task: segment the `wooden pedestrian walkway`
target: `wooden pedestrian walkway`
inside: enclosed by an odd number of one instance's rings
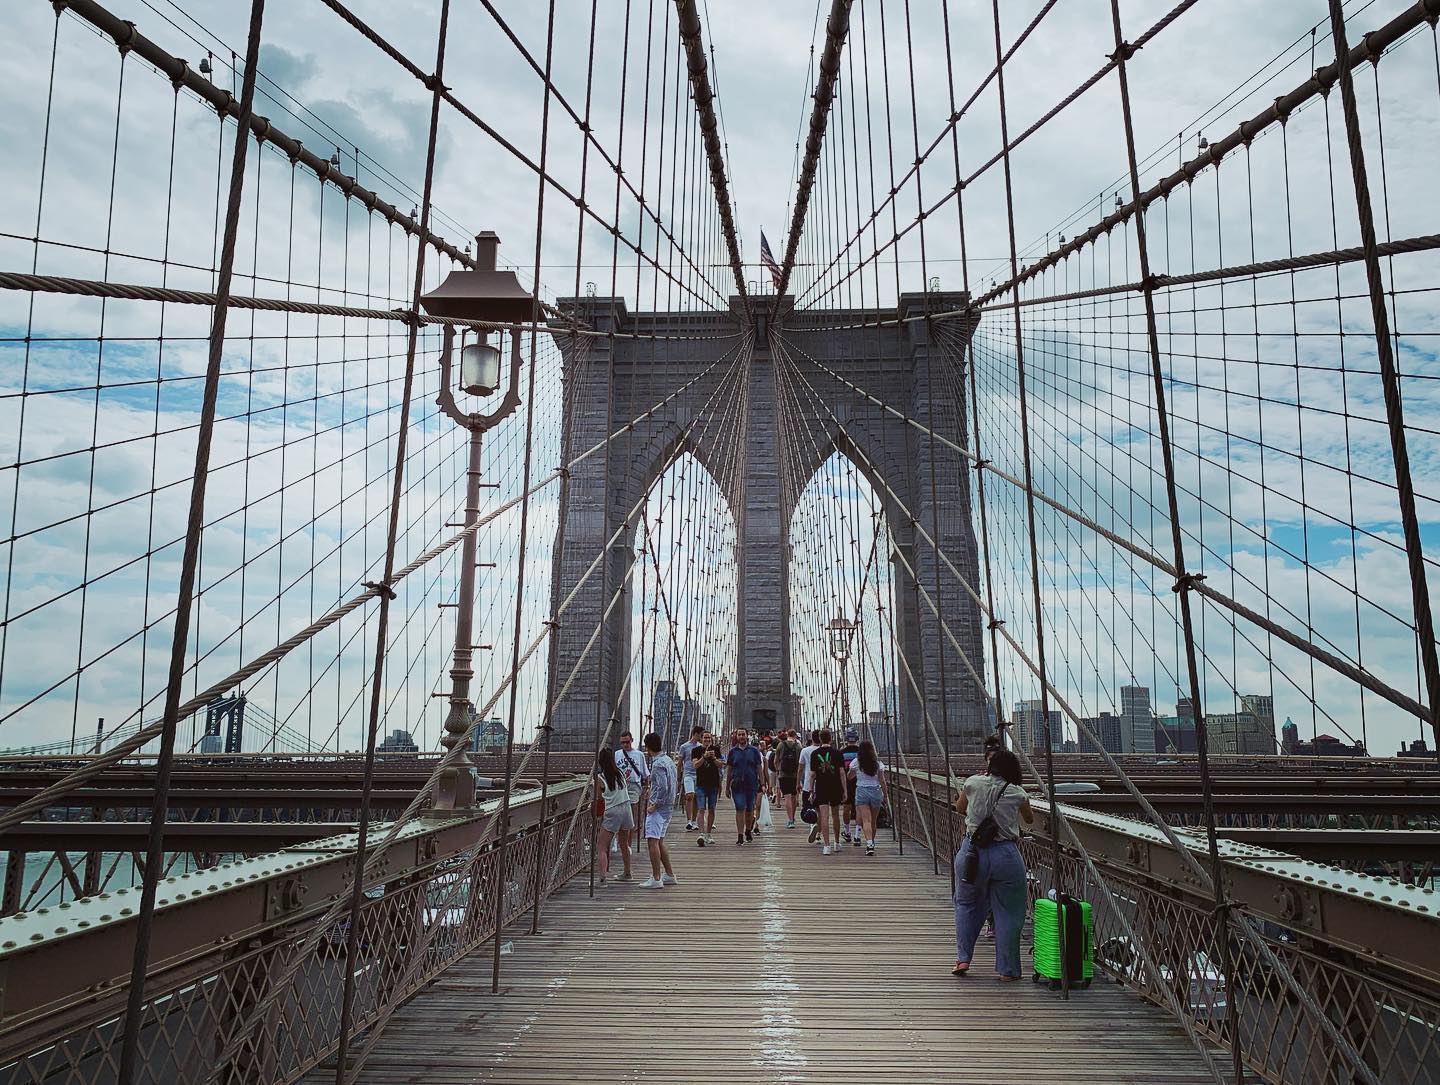
[[[742,848],[722,834],[716,846],[699,849],[680,821],[669,833],[680,885],[656,891],[624,883],[589,897],[584,873],[547,902],[540,936],[512,934],[514,952],[504,957],[502,994],[490,994],[491,956],[488,948],[459,963],[394,1015],[358,1080],[376,1084],[668,1082],[672,1085],[853,1082],[859,1085],[921,1085],[932,1082],[1200,1083],[1212,1081],[1177,1023],[1127,990],[1100,981],[1065,1002],[1031,982],[995,982],[989,943],[982,941],[970,978],[953,978],[953,918],[945,869],[935,877],[928,854],[884,840],[871,859],[856,847],[827,859],[805,841],[805,827],[777,828]]]

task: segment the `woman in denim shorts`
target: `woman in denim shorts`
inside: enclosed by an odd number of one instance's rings
[[[599,751],[595,772],[596,791],[603,801],[604,809],[598,833],[596,858],[600,876],[600,885],[606,886],[610,860],[609,850],[612,838],[618,835],[620,855],[624,865],[624,872],[616,880],[631,881],[631,838],[635,825],[626,781],[616,762],[615,752],[608,745]]]
[[[860,743],[857,756],[851,764],[849,772],[854,781],[854,804],[864,840],[866,855],[873,855],[875,850],[875,824],[878,811],[884,807],[885,766],[879,761],[873,742],[866,740]]]

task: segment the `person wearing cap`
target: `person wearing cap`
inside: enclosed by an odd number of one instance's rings
[[[854,801],[855,797],[855,788],[848,788],[843,814],[844,824],[840,839],[844,843],[851,843],[858,848],[863,841]],[[859,735],[855,729],[851,728],[844,732],[845,745],[841,749],[847,779],[853,777],[853,769],[859,754]]]

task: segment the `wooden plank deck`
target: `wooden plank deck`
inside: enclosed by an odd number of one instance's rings
[[[637,883],[617,885],[589,898],[583,873],[546,903],[541,935],[513,934],[514,952],[503,958],[502,994],[491,996],[489,949],[459,963],[395,1015],[359,1077],[364,1083],[519,1083],[665,1081],[671,1083],[887,1083],[970,1082],[1203,1083],[1211,1080],[1180,1028],[1158,1009],[1108,982],[1075,993],[1068,1004],[1041,986],[994,981],[991,945],[982,940],[969,978],[953,978],[953,921],[946,870],[934,877],[928,854],[883,841],[872,859],[855,847],[827,859],[805,841],[805,827],[774,829],[741,849],[727,832],[714,847],[698,848],[680,820],[669,832],[679,886],[645,891],[637,884],[645,865],[636,858]]]

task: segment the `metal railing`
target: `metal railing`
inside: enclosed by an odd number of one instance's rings
[[[1089,868],[1074,845],[1060,846],[1060,888],[1093,905],[1095,971],[1173,1012],[1178,1005],[1198,1038],[1228,1052],[1237,1038],[1246,1069],[1263,1082],[1347,1084],[1360,1078],[1331,1035],[1338,1031],[1379,1081],[1401,1085],[1440,1085],[1440,893],[1360,874],[1232,840],[1220,843],[1231,922],[1225,923],[1208,888],[1199,886],[1161,833],[1147,824],[1064,805],[1062,811],[1090,860]],[[963,835],[962,819],[949,805],[945,778],[901,770],[894,790],[897,831],[922,847],[931,839],[944,860]],[[1034,800],[1038,823],[1021,842],[1033,899],[1056,889],[1046,802]],[[1276,960],[1272,960],[1238,932],[1239,923],[1248,923]],[[1307,1007],[1288,985],[1280,969],[1287,969],[1314,1003]],[[1180,834],[1197,854],[1205,854],[1204,833]],[[1094,883],[1091,868],[1104,879],[1108,894]],[[1228,958],[1217,951],[1220,937],[1228,939]],[[1157,966],[1142,968],[1142,954]],[[1218,961],[1232,961],[1228,975]]]
[[[333,1057],[339,1041],[349,912],[319,931],[316,924],[351,890],[358,839],[350,833],[168,879],[159,888],[136,1081],[160,1083],[292,1082]],[[393,1011],[450,965],[494,936],[497,913],[509,922],[531,914],[537,892],[543,898],[583,867],[589,855],[591,809],[583,780],[512,798],[502,886],[497,884],[496,800],[459,816],[418,819],[405,826],[366,885],[360,921],[350,1048],[352,1065]],[[114,1082],[120,1045],[139,892],[138,887],[0,919],[0,1082],[10,1085]],[[372,828],[372,841],[390,828],[381,822]]]

